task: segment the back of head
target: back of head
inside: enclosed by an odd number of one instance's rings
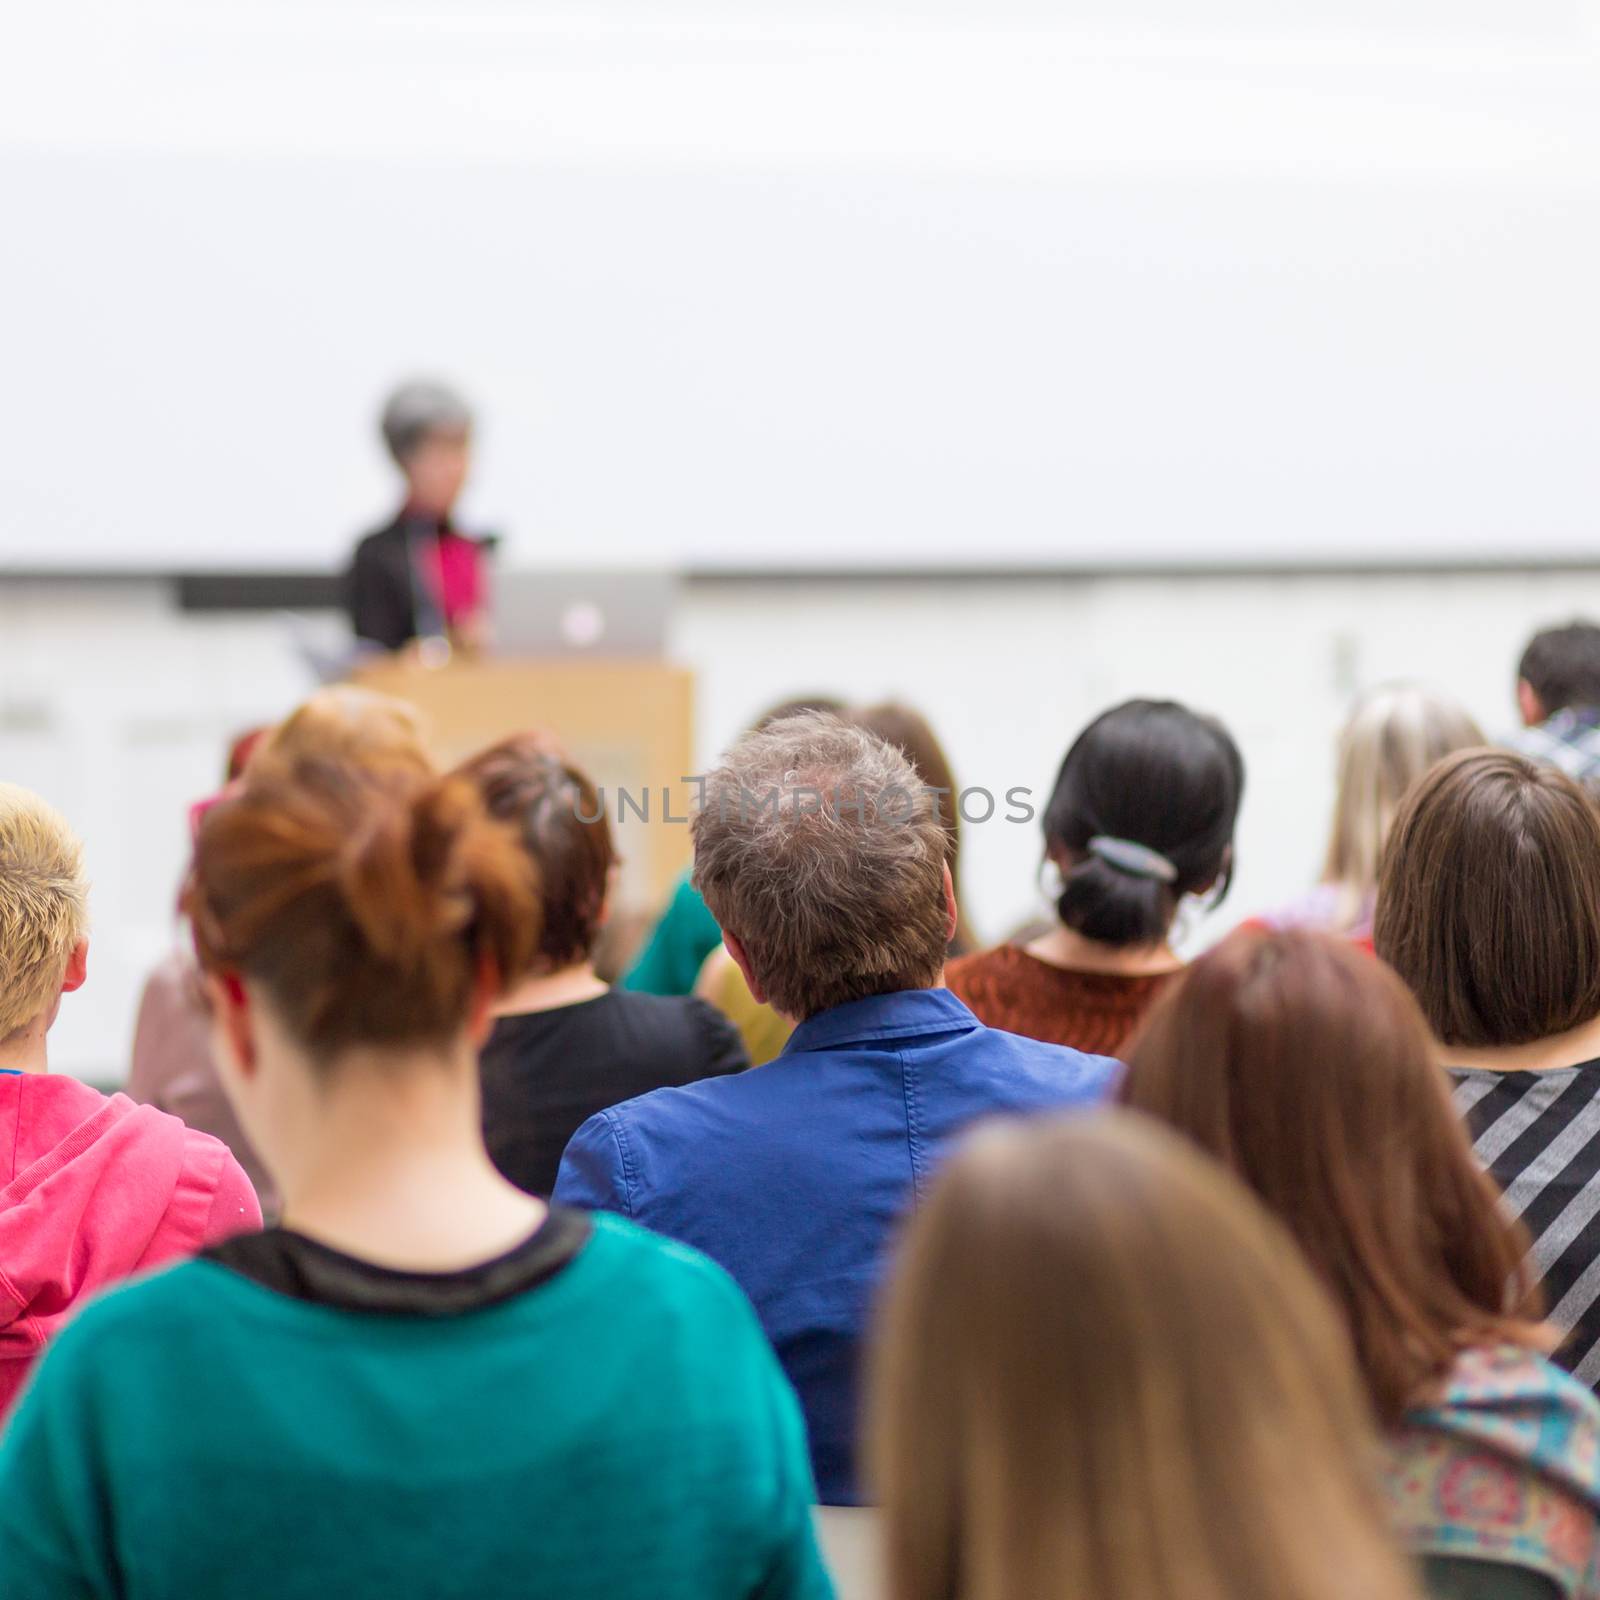
[[[529,862],[509,829],[487,817],[473,785],[406,764],[361,764],[311,758],[292,769],[256,762],[241,789],[209,810],[200,828],[184,908],[192,920],[198,957],[208,973],[234,975],[259,987],[288,1035],[320,1066],[355,1048],[398,1049],[446,1044],[465,1028],[476,984],[524,970],[537,937],[537,904]]]
[[[251,766],[293,768],[300,761],[331,761],[367,767],[385,763],[422,771],[430,769],[420,714],[405,701],[354,685],[337,685],[320,690],[308,698],[250,754]]]
[[[18,1032],[54,1006],[73,950],[87,934],[87,886],[80,844],[60,815],[40,797],[16,785],[0,784],[0,1042]]]
[[[1225,1172],[1155,1125],[1113,1115],[1000,1126],[979,1134],[949,1164],[909,1230],[879,1325],[870,1406],[872,1459],[885,1512],[892,1600],[1012,1600],[1021,1596],[1115,1596],[1122,1600],[1379,1600],[1412,1594],[1384,1537],[1368,1480],[1371,1429],[1345,1340],[1329,1304],[1284,1233]]]
[[[490,814],[514,828],[537,873],[542,909],[542,931],[534,964],[539,970],[552,971],[589,960],[599,934],[616,857],[603,802],[588,777],[533,733],[510,738],[471,759],[458,770],[476,785]]]
[[[1170,701],[1132,700],[1105,712],[1087,726],[1066,754],[1042,820],[1047,850],[1061,867],[1064,881],[1056,909],[1063,923],[1086,938],[1114,946],[1149,943],[1166,937],[1182,897],[1218,885],[1219,900],[1231,880],[1234,829],[1243,789],[1243,763],[1236,744],[1220,723]]]
[[[1416,1004],[1395,974],[1347,941],[1309,932],[1239,932],[1195,962],[1153,1011],[1132,1050],[1120,1097],[1125,1105],[1159,1118],[1234,1170],[1289,1228],[1345,1314],[1374,1406],[1385,1423],[1395,1423],[1470,1343],[1544,1342],[1524,1262],[1530,1244],[1524,1228],[1499,1213],[1495,1188],[1475,1162]]]
[[[464,435],[472,428],[472,412],[464,398],[450,386],[435,380],[413,380],[400,385],[388,398],[381,418],[381,433],[393,459],[403,467],[422,442],[432,434]]]
[[[1533,691],[1543,716],[1547,717],[1566,708],[1600,708],[1600,625],[1580,619],[1568,624],[1539,631],[1528,644],[1519,663],[1518,676]]]
[[[856,998],[933,984],[943,966],[948,930],[944,883],[947,838],[935,804],[904,755],[870,733],[825,713],[802,713],[742,736],[708,777],[693,828],[695,859],[693,881],[719,924],[740,942],[773,1008],[799,1019]]]
[[[1374,934],[1376,950],[1410,986],[1436,1039],[1445,1046],[1498,1047],[1534,1042],[1566,1032],[1600,1015],[1600,812],[1580,787],[1561,772],[1507,751],[1464,751],[1438,764],[1408,792],[1392,828],[1382,859]]]
[[[1440,759],[1458,750],[1486,744],[1477,723],[1458,703],[1419,684],[1397,683],[1377,687],[1359,699],[1340,735],[1335,813],[1323,875],[1324,881],[1346,885],[1363,896],[1375,889],[1382,846],[1405,791]]]

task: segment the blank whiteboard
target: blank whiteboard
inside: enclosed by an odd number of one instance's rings
[[[151,8],[143,31],[79,42],[55,12],[0,72],[0,292],[5,380],[0,390],[0,561],[17,569],[332,568],[394,498],[374,419],[387,386],[412,372],[451,378],[481,409],[478,465],[463,520],[502,533],[516,562],[641,562],[698,569],[984,568],[1537,559],[1600,556],[1600,81],[1595,30],[1580,5],[1412,2],[1370,7],[1309,6],[1293,34],[1276,8],[1236,1],[1214,34],[1181,33],[1187,9],[1159,0],[1082,7],[809,8],[766,0],[672,22],[678,8],[598,3],[572,16],[498,5],[452,18],[362,1],[347,7]]]

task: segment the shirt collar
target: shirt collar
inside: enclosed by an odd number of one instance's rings
[[[787,1055],[806,1051],[831,1049],[871,1040],[977,1029],[981,1024],[974,1014],[951,992],[943,987],[892,992],[847,1002],[811,1016],[796,1027],[783,1053]]]

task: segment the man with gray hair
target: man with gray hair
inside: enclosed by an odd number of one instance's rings
[[[972,1121],[991,1114],[1024,1114],[1101,1101],[1110,1091],[1117,1063],[986,1028],[942,984],[942,968],[957,914],[938,803],[899,750],[829,714],[806,712],[740,738],[707,780],[693,826],[694,878],[753,994],[798,1025],[778,1059],[741,1074],[655,1091],[590,1118],[568,1144],[553,1197],[559,1203],[614,1211],[702,1250],[727,1269],[749,1295],[804,1406],[820,1499],[825,1503],[856,1502],[857,1368],[860,1339],[893,1229],[924,1190],[946,1145]]]
[[[460,533],[450,520],[470,464],[472,415],[463,397],[441,382],[416,381],[403,384],[389,397],[380,420],[384,443],[406,482],[406,500],[394,520],[361,540],[346,579],[346,605],[357,638],[397,651],[416,641],[473,646],[483,638],[485,594],[480,543]]]

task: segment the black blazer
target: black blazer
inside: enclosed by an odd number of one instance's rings
[[[389,524],[361,538],[344,579],[344,602],[356,636],[393,652],[421,635],[442,635],[445,629],[433,601],[414,568],[412,543],[437,537],[440,525],[432,518],[409,516],[403,511]]]

